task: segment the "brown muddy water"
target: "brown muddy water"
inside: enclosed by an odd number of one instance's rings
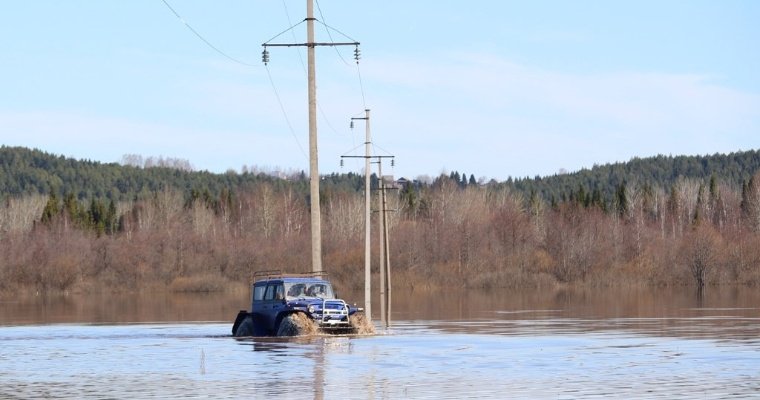
[[[515,292],[444,291],[394,294],[392,329],[372,336],[352,336],[236,339],[229,336],[233,317],[249,304],[247,293],[203,295],[121,295],[33,297],[0,300],[0,398],[271,398],[294,399],[370,398],[383,399],[412,398],[699,398],[760,397],[760,292],[752,288],[708,289],[700,295],[692,290],[546,290]],[[359,295],[342,294],[347,300],[360,300]]]

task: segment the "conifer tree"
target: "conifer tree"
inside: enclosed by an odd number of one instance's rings
[[[53,218],[59,214],[60,208],[57,196],[55,192],[51,192],[47,202],[43,210],[41,218],[41,222],[48,223],[52,222]]]
[[[700,224],[702,218],[702,214],[704,205],[704,199],[703,201],[704,193],[704,185],[700,184],[698,191],[697,201],[694,213],[692,220],[692,224],[696,226]]]
[[[626,191],[626,184],[625,179],[618,187],[616,191],[616,208],[617,212],[620,217],[624,217],[628,213],[629,207],[628,199]]]

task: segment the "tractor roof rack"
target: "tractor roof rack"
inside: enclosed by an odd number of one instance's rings
[[[285,273],[280,270],[265,270],[261,271],[256,271],[253,273],[252,280],[254,282],[261,280],[275,279],[280,278],[292,277],[307,278],[317,278],[326,279],[328,274],[326,271],[297,272],[293,273]]]

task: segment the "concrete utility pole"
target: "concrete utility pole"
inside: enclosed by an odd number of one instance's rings
[[[286,47],[303,46],[307,47],[308,110],[309,130],[310,201],[312,256],[312,271],[317,272],[322,271],[321,222],[321,216],[318,162],[317,121],[316,111],[317,107],[316,88],[315,47],[320,46],[332,46],[349,45],[356,46],[355,57],[358,64],[359,52],[359,42],[333,42],[321,43],[315,41],[314,29],[313,0],[306,0],[307,14],[305,21],[307,25],[307,43],[265,43],[261,45],[265,48],[262,54],[263,63],[268,64],[269,60],[269,53],[266,47]],[[270,40],[270,42],[284,33],[284,31]]]
[[[385,254],[386,249],[385,242],[386,237],[385,232],[385,218],[384,195],[385,190],[382,172],[382,160],[379,160],[378,165],[379,186],[378,197],[378,213],[379,252],[380,286],[381,325],[384,329],[388,327],[387,321],[386,292],[386,276],[385,263],[386,259]]]
[[[381,318],[381,326],[385,329],[389,329],[391,322],[391,281],[390,260],[389,237],[389,226],[387,214],[387,203],[385,178],[382,173],[382,156],[378,156],[378,173],[379,177],[378,202],[378,213],[379,253],[380,285]],[[392,175],[389,179],[393,181]]]
[[[371,187],[371,179],[370,162],[371,156],[370,113],[370,109],[365,109],[365,117],[351,117],[351,128],[353,128],[353,120],[365,120],[365,212],[365,304],[364,311],[367,319],[371,321],[371,199],[370,195]]]
[[[365,143],[365,311],[367,320],[371,320],[371,243],[370,239],[371,231],[371,204],[370,189],[371,181],[370,177],[371,173],[370,168],[370,146],[371,142],[370,129],[370,110],[366,108],[365,113],[366,122]]]
[[[385,214],[387,210],[387,204],[385,198],[385,188],[382,176],[382,158],[393,158],[393,156],[370,156],[370,147],[369,110],[367,109],[364,117],[351,117],[351,129],[355,120],[366,120],[366,129],[365,156],[341,156],[341,158],[365,158],[365,313],[368,319],[371,317],[371,242],[370,238],[371,226],[371,204],[370,189],[371,185],[370,172],[370,159],[377,158],[378,174],[381,178],[378,182],[378,223],[380,287],[381,313],[381,325],[387,329],[390,325],[390,262],[388,241],[388,228]]]
[[[312,272],[322,271],[321,224],[321,214],[319,184],[317,135],[316,106],[315,48],[314,33],[313,0],[307,0],[307,41],[308,83],[308,104],[310,171],[310,198],[312,253]]]
[[[381,180],[383,183],[381,192],[382,196],[382,205],[383,209],[382,214],[384,237],[384,241],[385,247],[384,251],[385,257],[385,277],[384,277],[386,293],[385,322],[385,329],[389,328],[391,324],[391,290],[392,292],[391,278],[389,236],[389,228],[388,224],[386,194],[384,180],[381,175]]]

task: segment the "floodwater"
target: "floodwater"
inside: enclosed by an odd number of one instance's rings
[[[0,398],[280,398],[284,399],[511,398],[735,398],[760,397],[760,294],[756,288],[707,289],[702,295],[690,290],[553,290],[485,293],[457,291],[394,293],[393,328],[366,337],[230,338],[231,319],[248,304],[247,294],[195,295],[34,297],[0,301]]]

